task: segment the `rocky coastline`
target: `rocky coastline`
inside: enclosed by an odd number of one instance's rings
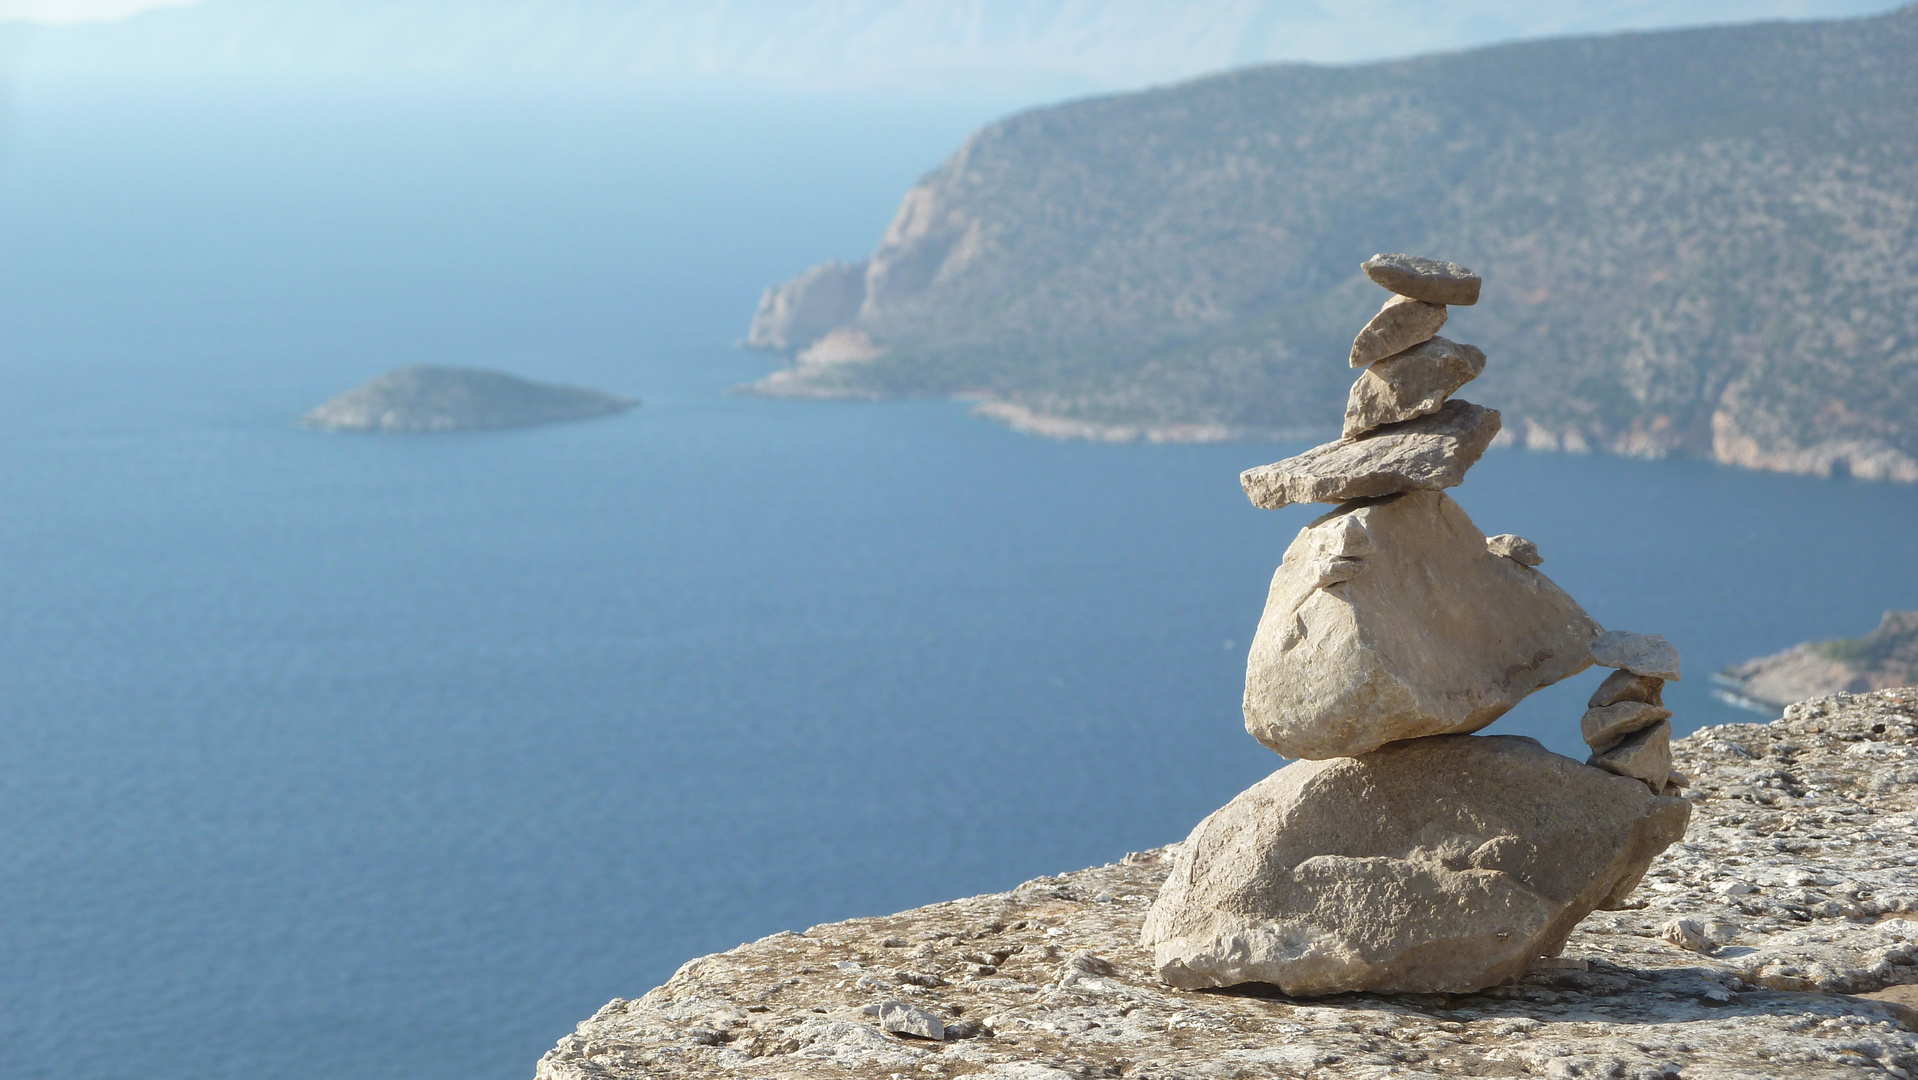
[[[1886,611],[1878,627],[1864,637],[1802,643],[1784,651],[1735,665],[1714,675],[1718,697],[1733,704],[1773,714],[1798,700],[1840,692],[1858,693],[1878,689],[1918,685],[1918,611]]]
[[[1913,1076],[1918,1070],[1918,797],[1918,690],[1900,689],[1803,701],[1775,722],[1710,727],[1671,743],[1692,813],[1686,836],[1661,854],[1623,905],[1594,913],[1573,931],[1564,951],[1512,980],[1474,994],[1351,994],[1291,999],[1266,986],[1184,991],[1163,983],[1138,936],[1176,853],[1176,847],[1132,854],[1118,863],[1028,882],[1010,891],[778,934],[685,964],[667,983],[633,1000],[613,1000],[539,1060],[537,1080],[735,1077],[990,1077],[999,1080],[1525,1076],[1708,1080]]]

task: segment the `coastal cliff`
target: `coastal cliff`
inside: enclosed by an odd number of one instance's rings
[[[1369,314],[1360,261],[1377,251],[1443,251],[1485,275],[1488,299],[1469,316],[1472,341],[1513,361],[1484,377],[1483,394],[1506,415],[1506,440],[1535,449],[1699,456],[1754,469],[1918,482],[1918,475],[1918,86],[1918,6],[1867,19],[1753,25],[1522,43],[1364,66],[1259,66],[1152,91],[1076,101],[1013,116],[982,129],[909,192],[868,260],[820,265],[765,293],[746,340],[792,362],[753,389],[788,396],[980,398],[985,414],[1042,435],[1122,439],[1215,439],[1246,435],[1310,436],[1344,393],[1345,330]]]
[[[1802,643],[1786,651],[1738,664],[1714,676],[1721,689],[1719,696],[1737,705],[1775,713],[1795,701],[1814,696],[1918,685],[1918,612],[1887,611],[1876,629],[1861,638]]]
[[[1588,917],[1559,956],[1539,962],[1522,978],[1477,994],[1348,994],[1296,1000],[1262,987],[1183,992],[1159,982],[1138,930],[1170,866],[1169,849],[1133,854],[1116,864],[1028,882],[1011,891],[780,934],[687,963],[665,984],[634,1000],[614,999],[539,1060],[537,1080],[733,1077],[990,1077],[999,1080],[1080,1080],[1092,1077],[1345,1078],[1527,1075],[1704,1080],[1910,1076],[1918,1070],[1918,844],[1918,690],[1893,690],[1804,701],[1776,722],[1707,728],[1672,744],[1694,809],[1686,838],[1661,855],[1624,906]]]

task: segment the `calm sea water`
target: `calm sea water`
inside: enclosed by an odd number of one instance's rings
[[[764,368],[732,348],[761,287],[814,260],[868,249],[903,187],[1005,103],[357,88],[33,88],[15,94],[0,175],[0,1047],[9,1078],[513,1078],[607,998],[640,994],[687,958],[777,930],[988,891],[1169,841],[1278,763],[1239,728],[1242,659],[1273,564],[1310,511],[1258,512],[1237,492],[1236,474],[1293,446],[1136,447],[1039,442],[972,420],[953,404],[803,405],[727,395]],[[1689,678],[1668,693],[1684,728],[1745,718],[1708,697],[1712,669],[1807,638],[1862,633],[1886,606],[1918,606],[1918,491],[1753,474],[1705,465],[1503,453],[1484,460],[1457,496],[1487,532],[1516,531],[1540,542],[1551,574],[1608,626],[1664,632],[1684,650]],[[412,361],[477,364],[643,396],[639,412],[580,425],[481,435],[408,438],[325,436],[292,426],[302,410],[392,365]],[[1589,674],[1535,698],[1499,725],[1571,753]]]

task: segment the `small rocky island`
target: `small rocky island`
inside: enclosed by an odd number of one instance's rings
[[[1814,696],[1918,685],[1918,611],[1887,611],[1876,629],[1861,638],[1802,643],[1789,649],[1727,668],[1713,678],[1721,685],[1717,695],[1733,704],[1775,714],[1794,702]]]
[[[394,369],[309,411],[301,420],[302,425],[325,430],[400,433],[468,431],[523,427],[591,418],[622,412],[638,405],[638,400],[587,389],[537,382],[482,369],[430,365],[409,365]]]

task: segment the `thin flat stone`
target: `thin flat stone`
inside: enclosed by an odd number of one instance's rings
[[[1588,709],[1581,721],[1581,734],[1584,741],[1596,751],[1604,752],[1620,742],[1627,736],[1673,716],[1671,711],[1661,706],[1639,702],[1623,701],[1609,705]]]
[[[1401,253],[1380,253],[1365,262],[1360,266],[1371,280],[1397,294],[1430,303],[1464,306],[1475,304],[1479,296],[1481,279],[1475,272],[1459,264]]]
[[[1669,681],[1679,681],[1679,653],[1662,635],[1640,634],[1622,631],[1609,631],[1592,640],[1591,649],[1595,662],[1602,666],[1626,670],[1638,675],[1653,676]]]
[[[1635,733],[1611,748],[1595,753],[1587,763],[1611,772],[1643,781],[1654,792],[1662,792],[1670,775],[1672,764],[1670,745],[1671,726],[1669,721],[1662,721]]]
[[[880,1025],[885,1031],[932,1040],[943,1040],[945,1033],[943,1022],[926,1010],[913,1005],[895,1000],[889,1000],[879,1006]]]
[[[1642,676],[1628,671],[1618,670],[1611,673],[1594,692],[1588,701],[1588,708],[1600,708],[1623,702],[1640,702],[1652,705],[1662,705],[1662,688],[1665,680],[1652,676]]]
[[[1494,554],[1511,560],[1526,566],[1541,566],[1543,561],[1534,542],[1514,534],[1500,534],[1486,538],[1487,550]]]
[[[1356,336],[1350,355],[1350,365],[1355,368],[1362,368],[1433,338],[1446,322],[1447,312],[1443,304],[1432,304],[1402,296],[1392,296]]]
[[[1459,485],[1500,429],[1500,413],[1456,398],[1431,415],[1377,429],[1362,437],[1327,443],[1289,459],[1244,471],[1241,483],[1253,504],[1270,509],[1306,502],[1338,502],[1418,490],[1439,490]]]
[[[1349,394],[1342,435],[1351,439],[1384,425],[1431,414],[1442,407],[1451,394],[1483,372],[1486,356],[1474,346],[1456,343],[1442,337],[1434,337],[1372,364],[1355,382]]]

